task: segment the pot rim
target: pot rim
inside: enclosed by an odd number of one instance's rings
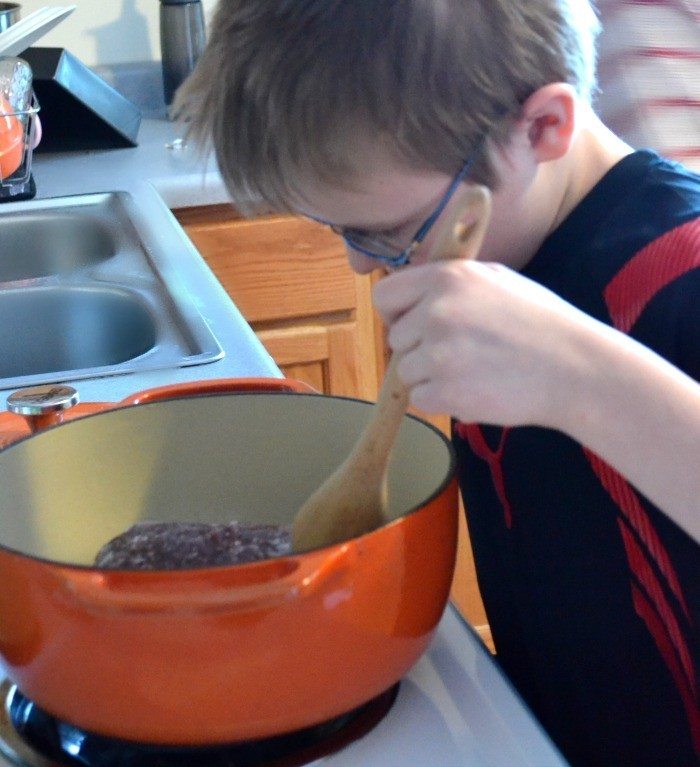
[[[136,568],[106,568],[60,561],[34,555],[15,549],[0,542],[0,553],[7,553],[35,563],[45,564],[65,571],[98,574],[134,574],[143,579],[161,577],[165,574],[185,579],[188,573],[223,572],[243,568],[265,567],[270,561],[284,562],[323,552],[328,553],[351,542],[360,541],[402,523],[405,518],[424,509],[443,493],[456,478],[456,451],[451,441],[441,430],[425,419],[412,413],[406,413],[405,416],[425,426],[439,437],[447,449],[449,460],[443,480],[428,497],[390,521],[373,530],[330,545],[317,547],[301,552],[244,563],[212,566],[198,566],[180,569],[145,570]],[[343,395],[311,394],[307,392],[276,389],[252,389],[221,392],[204,391],[171,396],[167,398],[135,403],[105,403],[104,409],[69,420],[47,426],[37,433],[23,435],[0,450],[0,462],[5,453],[31,439],[40,438],[44,433],[95,417],[106,416],[113,412],[127,409],[149,407],[177,400],[199,399],[205,397],[254,396],[264,395],[301,397],[318,396],[328,399],[354,402],[372,407],[375,403],[370,400]]]

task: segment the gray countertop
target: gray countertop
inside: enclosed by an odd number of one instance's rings
[[[224,359],[201,365],[149,372],[113,376],[70,382],[79,390],[82,401],[95,400],[117,401],[137,391],[156,386],[202,379],[233,377],[281,376],[279,370],[238,310],[172,215],[171,209],[228,202],[228,198],[220,176],[213,161],[203,162],[192,148],[178,144],[182,129],[164,118],[148,117],[142,121],[138,137],[139,144],[136,148],[57,153],[35,154],[33,168],[37,189],[36,199],[101,192],[124,191],[132,195],[144,217],[148,219],[171,264],[224,350]],[[0,403],[8,392],[0,392]],[[3,209],[14,204],[5,202]]]
[[[170,209],[192,206],[225,203],[229,201],[224,185],[212,158],[205,160],[198,158],[195,148],[181,143],[182,127],[161,117],[145,117],[140,124],[137,147],[129,148],[58,153],[35,153],[33,166],[37,189],[37,199],[54,196],[87,192],[111,191],[118,189],[147,194],[149,189],[156,191],[163,202]]]

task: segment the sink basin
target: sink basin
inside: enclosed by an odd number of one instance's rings
[[[0,282],[14,281],[68,273],[75,269],[98,263],[115,255],[114,242],[106,226],[97,220],[67,213],[64,217],[43,213],[2,221],[0,244]]]
[[[38,375],[62,371],[110,366],[138,357],[153,348],[158,341],[153,316],[136,297],[116,288],[39,287],[0,291],[0,327],[13,329],[0,335],[0,377],[7,378]]]
[[[141,215],[130,195],[124,191],[15,203],[0,213],[0,389],[207,363],[221,358],[224,352],[174,270],[169,267],[168,255],[160,244],[162,239]],[[185,247],[190,247],[185,235],[178,231]]]

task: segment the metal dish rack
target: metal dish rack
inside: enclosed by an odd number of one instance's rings
[[[31,103],[27,110],[0,114],[0,119],[15,118],[21,123],[23,131],[23,154],[21,163],[15,171],[4,178],[0,169],[0,202],[34,198],[36,190],[32,176],[32,160],[35,140],[38,128],[38,114],[40,110],[39,103],[33,91]]]

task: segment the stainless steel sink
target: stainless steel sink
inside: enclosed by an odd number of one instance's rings
[[[133,295],[118,288],[78,287],[34,287],[0,291],[0,327],[7,329],[0,337],[0,378],[11,378],[50,374],[59,371],[83,370],[116,365],[137,358],[155,347],[157,338],[154,320],[147,308]]]
[[[66,214],[60,218],[50,212],[3,220],[0,232],[0,282],[22,280],[58,274],[66,274],[83,267],[96,264],[115,255],[115,244],[107,227],[99,220],[74,214]]]
[[[129,193],[115,192],[22,203],[0,215],[0,389],[74,379],[200,364],[221,358],[224,353],[177,275],[168,269],[167,254],[158,251],[158,238],[141,219]]]

